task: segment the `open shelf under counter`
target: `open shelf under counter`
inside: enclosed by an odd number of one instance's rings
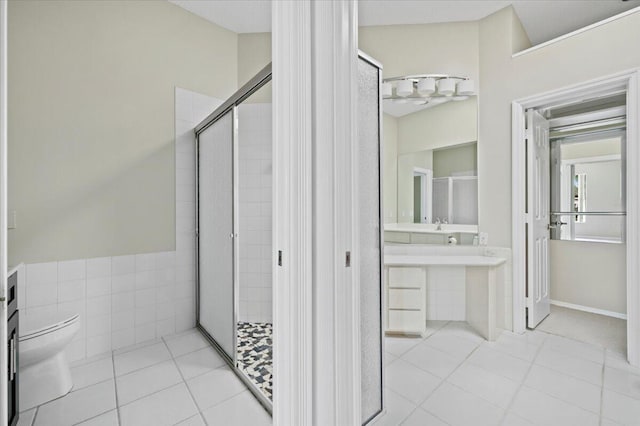
[[[490,341],[495,341],[504,325],[498,320],[504,317],[498,295],[504,284],[504,273],[502,269],[507,260],[501,257],[483,256],[480,249],[474,247],[460,250],[429,250],[433,253],[412,253],[410,249],[387,250],[384,258],[387,305],[386,313],[388,334],[412,334],[423,335],[426,330],[426,319],[432,319],[426,310],[443,308],[444,316],[436,319],[467,321],[482,337]],[[457,302],[445,301],[455,306],[440,307],[436,304],[441,302],[428,303],[428,298],[446,291],[450,287]],[[395,250],[396,254],[388,253]]]

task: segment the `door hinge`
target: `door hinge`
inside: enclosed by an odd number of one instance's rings
[[[282,266],[283,264],[283,255],[282,250],[279,250],[277,260],[278,266]]]
[[[346,251],[345,260],[345,265],[346,267],[350,267],[351,265],[351,253],[350,251]]]

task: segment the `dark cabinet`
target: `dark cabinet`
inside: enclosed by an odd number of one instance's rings
[[[8,425],[13,426],[17,424],[19,416],[19,401],[18,397],[19,393],[18,366],[19,318],[17,306],[17,276],[18,272],[14,272],[8,279],[7,294],[7,314],[8,318],[7,331],[7,340],[8,390],[7,394],[8,410]]]
[[[18,313],[16,310],[8,322],[7,336],[8,340],[7,346],[8,364],[8,425],[13,426],[17,424],[19,415],[19,403],[18,396],[19,394],[18,383]]]

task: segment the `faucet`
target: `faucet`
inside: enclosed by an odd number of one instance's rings
[[[436,226],[436,230],[438,230],[438,231],[442,229],[441,225],[441,221],[439,217],[438,217],[435,222]]]

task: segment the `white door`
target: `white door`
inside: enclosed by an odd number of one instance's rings
[[[528,273],[527,280],[527,326],[534,329],[550,312],[549,260],[550,218],[550,163],[549,126],[548,122],[541,114],[534,110],[527,110],[527,145],[528,183],[527,194],[528,216],[527,225],[528,229],[527,250]]]

